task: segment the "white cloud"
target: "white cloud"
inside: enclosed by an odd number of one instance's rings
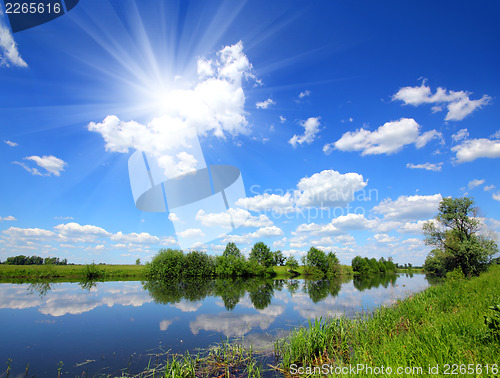
[[[306,120],[299,123],[306,130],[302,136],[295,135],[288,141],[294,148],[298,146],[296,145],[305,143],[310,144],[314,141],[316,136],[320,130],[320,123],[319,121],[320,117],[311,117]]]
[[[459,163],[470,162],[475,160],[479,158],[500,158],[500,140],[493,140],[483,138],[479,139],[464,140],[461,144],[455,146],[450,150],[456,152],[456,162]]]
[[[430,221],[435,221],[432,219],[428,219],[430,220],[420,220],[416,222],[407,222],[402,225],[397,231],[400,233],[418,234],[422,234],[423,225],[427,222]]]
[[[362,175],[355,173],[340,174],[339,172],[332,170],[325,170],[310,177],[302,178],[297,185],[298,191],[295,193],[297,205],[309,207],[310,206],[345,206],[354,199],[354,193],[364,188],[368,184],[363,179]]]
[[[201,208],[196,215],[195,219],[201,222],[204,226],[211,227],[220,227],[229,229],[233,229],[233,225],[239,225],[242,227],[264,227],[273,225],[272,221],[265,215],[253,216],[247,211],[243,209],[236,209],[230,208],[226,212],[216,213],[206,213]]]
[[[495,185],[490,185],[488,186],[484,186],[483,189],[485,191],[489,191],[495,188]]]
[[[217,61],[199,59],[198,63],[199,81],[192,89],[174,89],[162,95],[162,108],[163,116],[155,119],[144,125],[134,121],[123,121],[113,115],[108,116],[100,123],[91,122],[88,126],[89,131],[98,132],[104,138],[106,150],[115,152],[126,153],[131,148],[149,153],[159,159],[165,160],[162,168],[176,160],[171,151],[188,145],[186,133],[191,128],[195,128],[199,136],[210,133],[224,140],[228,134],[234,136],[248,132],[244,109],[245,95],[242,86],[242,79],[253,77],[252,66],[243,52],[243,45],[240,41],[234,45],[225,47],[218,52]]]
[[[236,205],[242,207],[246,208],[251,211],[264,211],[271,210],[279,212],[290,212],[295,210],[292,195],[288,192],[283,195],[265,193],[261,195],[257,195],[253,197],[241,198],[236,201]]]
[[[3,20],[3,12],[0,11],[0,66],[7,66],[7,67],[11,65],[19,67],[27,67],[26,63],[21,57],[18,50],[14,39],[12,34],[8,28],[5,24]]]
[[[500,139],[500,130],[498,130],[495,134],[491,135],[491,138],[496,139]]]
[[[54,232],[47,230],[36,228],[23,228],[11,227],[8,229],[1,232],[8,237],[15,239],[28,239],[37,240],[51,238],[55,237],[56,235]]]
[[[407,163],[406,167],[412,169],[423,169],[431,171],[441,171],[443,162],[439,163],[427,163],[419,164]]]
[[[374,240],[380,243],[389,243],[397,241],[398,239],[394,237],[389,236],[388,234],[375,234],[373,237]]]
[[[415,144],[417,148],[424,147],[431,139],[441,139],[443,135],[435,130],[430,130],[420,135],[420,126],[414,119],[404,118],[399,119],[401,120],[388,122],[381,126],[373,132],[362,128],[352,132],[345,133],[339,140],[332,144],[325,145],[323,149],[324,153],[329,153],[334,148],[343,151],[362,151],[361,155],[382,154],[392,154],[398,152],[406,145]]]
[[[183,238],[200,238],[205,236],[205,235],[201,229],[188,229],[181,232],[178,232],[178,235]]]
[[[408,105],[418,106],[422,104],[446,104],[448,112],[444,120],[462,120],[474,111],[489,103],[492,98],[484,94],[481,99],[475,100],[470,100],[470,92],[462,91],[453,91],[438,87],[436,93],[432,94],[430,87],[426,86],[424,81],[421,86],[411,87],[403,87],[392,97],[393,101],[398,100],[402,101]],[[432,110],[441,110],[440,107],[436,107]]]
[[[469,137],[469,133],[467,129],[461,129],[456,133],[452,135],[452,137],[453,141],[457,142],[461,140],[466,139]]]
[[[14,221],[18,220],[14,217],[12,216],[9,216],[5,217],[0,217],[0,222],[3,221]]]
[[[284,235],[283,230],[278,227],[273,225],[274,226],[263,227],[252,233],[248,233],[243,235],[228,235],[223,239],[223,243],[233,242],[237,244],[248,244],[255,240],[263,238],[272,237],[276,237]]]
[[[53,228],[59,233],[59,235],[64,241],[68,241],[88,243],[95,242],[99,238],[112,236],[109,232],[100,227],[92,225],[81,225],[75,222],[69,222],[71,223],[57,225]]]
[[[172,324],[173,320],[165,320],[167,319],[160,321],[159,326],[159,327],[161,331],[166,331],[171,324]]]
[[[492,196],[493,199],[497,201],[500,201],[500,192],[496,192],[498,193],[494,193]]]
[[[311,91],[310,90],[306,90],[304,91],[299,94],[299,98],[301,98],[301,99],[310,95],[311,93]]]
[[[474,179],[468,183],[468,188],[471,190],[483,184],[484,184],[485,180],[483,179]]]
[[[280,115],[280,123],[282,123],[286,122],[286,118]]]
[[[419,195],[409,196],[400,196],[396,201],[392,201],[390,198],[382,201],[379,205],[375,206],[372,210],[376,213],[383,214],[385,219],[390,220],[397,220],[401,219],[416,220],[422,218],[429,218],[434,216],[437,212],[440,201],[441,202],[442,198],[441,194],[424,196]]]
[[[335,242],[340,243],[346,245],[351,245],[355,243],[355,239],[352,235],[348,234],[343,234],[345,235],[341,235],[337,236],[334,238]]]
[[[256,108],[259,109],[268,109],[270,106],[275,104],[275,101],[274,101],[270,98],[266,100],[261,102],[257,102],[256,104]]]
[[[179,222],[180,220],[178,216],[174,213],[170,213],[168,216],[168,219],[173,222]]]
[[[37,156],[33,156],[25,157],[26,160],[30,160],[35,162],[41,168],[45,169],[46,173],[42,174],[37,168],[30,167],[23,163],[19,162],[12,162],[21,166],[26,170],[34,175],[44,175],[49,176],[51,175],[60,176],[60,173],[64,170],[64,166],[68,164],[63,160],[51,155],[52,156],[42,156],[44,157]]]
[[[15,147],[18,146],[18,143],[13,142],[9,140],[5,140],[4,143],[5,143],[11,147]]]
[[[139,233],[135,233],[125,234],[120,231],[110,237],[111,240],[117,242],[123,242],[137,244],[160,244],[160,239],[156,236],[151,235],[145,232]]]

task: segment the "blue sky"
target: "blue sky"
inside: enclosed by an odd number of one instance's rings
[[[149,260],[159,248],[180,246],[220,254],[227,242],[234,241],[246,254],[257,240],[300,258],[313,245],[336,253],[345,264],[355,256],[392,257],[395,262],[421,265],[430,249],[422,243],[421,224],[435,216],[442,197],[471,195],[480,208],[485,231],[500,242],[500,185],[499,178],[500,138],[499,25],[500,5],[494,1],[421,3],[413,2],[314,1],[125,1],[85,0],[66,15],[35,28],[12,34],[5,14],[0,15],[0,78],[1,82],[0,163],[3,179],[0,188],[0,259],[19,254],[62,257],[74,262],[130,263]],[[218,211],[203,203],[192,204],[193,220],[180,220],[181,209],[155,213],[138,210],[132,194],[128,160],[137,149],[156,162],[163,176],[171,178],[213,165],[229,165],[239,168],[245,192],[231,203],[229,211]],[[182,132],[195,129],[201,150],[182,150]]]

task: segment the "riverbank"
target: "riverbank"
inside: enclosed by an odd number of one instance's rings
[[[23,279],[27,280],[34,279],[52,279],[74,281],[73,280],[94,278],[105,279],[129,279],[146,280],[146,266],[142,265],[10,265],[0,264],[0,280],[19,279]],[[303,266],[297,267],[294,273],[290,272],[288,266],[274,266],[273,269],[276,274],[275,279],[302,278],[306,277]],[[341,275],[348,277],[352,275],[352,267],[341,265]],[[94,277],[89,277],[90,273],[89,268],[94,270]]]
[[[268,353],[275,356],[274,369],[285,377],[297,376],[316,377],[333,376],[337,374],[345,376],[387,376],[392,375],[407,376],[457,374],[463,375],[468,372],[475,376],[493,376],[498,374],[499,365],[498,356],[499,340],[494,338],[484,323],[484,316],[495,316],[489,307],[500,302],[500,266],[494,266],[479,277],[449,281],[398,301],[390,306],[383,306],[371,313],[360,316],[356,319],[340,318],[324,320],[320,319],[312,320],[308,326],[295,329],[285,338],[276,341],[274,350]],[[210,365],[210,352],[207,357],[187,355],[169,359],[153,371],[163,376],[209,377],[196,367]],[[259,368],[258,360],[262,359],[246,352],[237,370],[242,376],[260,377],[263,371],[268,369],[267,363]],[[232,377],[235,372],[230,367],[234,358],[233,352],[219,358],[227,358],[227,364],[217,359],[218,368],[228,367],[219,371],[220,377]],[[233,343],[218,347],[223,350],[232,351]],[[151,370],[139,376],[150,376]],[[241,356],[241,349],[236,355]]]
[[[372,313],[354,320],[343,318],[326,321],[316,320],[307,327],[294,330],[288,337],[276,342],[276,354],[279,359],[278,369],[287,377],[290,373],[309,370],[312,374],[307,376],[324,376],[324,372],[318,369],[325,367],[338,373],[347,372],[346,376],[353,376],[370,373],[367,369],[378,369],[390,367],[394,375],[398,368],[409,369],[405,375],[410,376],[429,373],[429,368],[433,368],[432,373],[447,374],[463,374],[463,369],[473,369],[475,375],[493,375],[492,370],[499,367],[498,352],[499,342],[493,339],[484,323],[484,316],[493,316],[493,311],[488,308],[500,302],[500,266],[492,266],[489,271],[478,277],[445,282],[397,302],[392,306],[379,308]],[[365,369],[353,372],[350,367],[359,365]],[[372,370],[373,375],[385,375],[376,373]]]
[[[140,280],[145,278],[145,266],[139,265],[6,265],[2,264],[0,267],[0,279],[4,280],[13,278],[18,279],[43,279],[47,278],[54,279],[66,279],[70,280],[96,278],[103,279],[130,279],[132,278]],[[88,276],[93,274],[93,278]]]

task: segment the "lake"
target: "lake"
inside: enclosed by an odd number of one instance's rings
[[[167,351],[175,353],[192,352],[230,338],[243,338],[243,342],[261,349],[271,348],[274,339],[285,334],[294,326],[304,325],[308,319],[318,317],[354,316],[361,311],[369,311],[377,306],[386,305],[426,288],[431,284],[423,274],[398,274],[390,276],[378,276],[341,282],[324,280],[317,281],[297,279],[277,280],[254,279],[242,280],[208,280],[159,283],[128,281],[69,283],[0,283],[0,323],[2,327],[0,349],[0,376],[10,363],[12,377],[25,376],[26,367],[29,362],[29,376],[55,377],[60,367],[61,374],[75,376],[104,374],[121,375],[121,369],[128,369],[128,373],[139,373],[152,358],[153,363],[159,355]]]

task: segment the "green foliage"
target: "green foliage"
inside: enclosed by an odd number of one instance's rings
[[[154,257],[151,262],[146,265],[147,271],[146,275],[147,275],[149,279],[158,280],[162,280],[180,277],[184,261],[184,255],[182,251],[168,248],[170,249],[161,249]]]
[[[86,279],[90,280],[103,277],[105,276],[105,271],[93,262],[92,264],[87,264],[84,269],[84,275]]]
[[[284,266],[286,262],[286,259],[281,250],[278,250],[273,253],[274,263],[274,265],[279,266]]]
[[[286,266],[287,266],[292,270],[294,270],[298,268],[299,264],[295,257],[291,255],[291,256],[288,257],[286,261]]]
[[[500,341],[500,304],[495,304],[497,305],[491,306],[490,305],[489,309],[494,311],[493,317],[484,315],[484,322],[488,329],[490,333],[491,338],[495,340]]]
[[[498,247],[494,241],[478,234],[480,227],[480,222],[477,218],[478,210],[474,205],[474,200],[468,197],[461,198],[444,198],[439,205],[439,211],[435,222],[428,222],[424,224],[423,230],[425,237],[425,243],[436,247],[440,252],[434,250],[428,255],[424,268],[427,272],[442,275],[456,268],[460,268],[465,276],[476,275],[486,270],[492,259],[492,256],[498,253]]]
[[[446,280],[449,281],[455,281],[459,280],[464,279],[465,276],[460,268],[455,268],[455,269],[446,273]]]
[[[138,258],[135,263],[135,265],[141,265],[141,262],[140,258]]]
[[[397,270],[396,266],[391,259],[385,260],[387,259],[381,257],[378,262],[375,258],[369,259],[367,257],[363,258],[361,256],[357,256],[352,260],[351,264],[353,272],[356,272],[361,275],[364,275],[380,273],[393,273]]]
[[[240,250],[239,249],[234,242],[230,242],[227,244],[222,256],[226,257],[230,257],[231,256],[239,259],[243,257]]]
[[[321,250],[314,247],[311,247],[306,256],[305,262],[306,266],[310,267],[315,268],[320,271],[324,274],[328,271],[328,260],[326,254]]]
[[[48,257],[44,259],[38,256],[29,256],[20,255],[12,257],[8,257],[4,263],[8,265],[40,265],[44,264],[49,265],[67,265],[67,259],[60,260],[59,258],[53,257]]]
[[[271,267],[274,263],[274,258],[273,254],[270,249],[265,243],[261,242],[256,242],[253,247],[250,254],[250,260],[256,261],[257,263],[266,267]]]
[[[184,261],[181,276],[194,277],[210,277],[214,275],[215,271],[215,260],[207,255],[206,253],[194,250],[195,251],[188,252],[184,257]]]

